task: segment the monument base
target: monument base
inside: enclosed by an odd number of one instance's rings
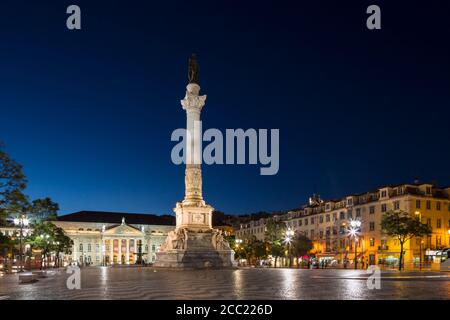
[[[170,268],[229,268],[233,267],[234,256],[234,252],[223,238],[220,231],[212,229],[207,232],[194,232],[187,229],[179,229],[169,237],[156,255],[156,261],[153,267]]]

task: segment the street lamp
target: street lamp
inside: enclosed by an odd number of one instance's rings
[[[420,249],[419,254],[419,268],[421,271],[422,267],[422,246],[424,242],[421,238],[419,246]]]
[[[422,246],[424,242],[422,239],[422,237],[420,237],[419,248],[419,268],[421,271],[422,267]],[[422,218],[421,213],[420,211],[415,211],[415,215],[416,215],[420,223],[421,221],[422,223]]]
[[[22,242],[24,227],[27,227],[29,224],[29,219],[24,215],[19,216],[21,217],[15,218],[13,220],[14,225],[19,226],[20,230],[19,237],[19,247],[20,251],[19,260],[19,272],[23,272],[23,247]]]
[[[240,244],[244,241],[241,239],[236,239],[235,242],[236,243],[235,246],[237,252],[239,249]],[[238,253],[238,265],[240,265],[240,256]]]
[[[292,238],[294,235],[294,231],[290,229],[289,228],[286,232],[286,236],[284,241],[288,244],[288,248],[289,262],[289,267],[292,267],[292,261],[291,248]]]
[[[348,231],[350,239],[353,238],[355,239],[355,246],[354,269],[357,269],[357,248],[358,238],[357,236],[359,233],[361,225],[361,221],[357,220],[351,220],[349,224],[350,225]]]

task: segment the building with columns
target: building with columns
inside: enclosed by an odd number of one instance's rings
[[[74,243],[71,256],[65,257],[66,262],[93,265],[121,265],[135,264],[140,256],[145,263],[153,263],[160,247],[166,238],[169,231],[174,230],[175,220],[173,216],[161,216],[145,214],[115,213],[109,212],[82,211],[61,216],[53,222],[56,226],[61,227]]]

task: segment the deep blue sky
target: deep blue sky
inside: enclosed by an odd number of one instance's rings
[[[171,164],[171,131],[185,125],[185,114],[178,101],[183,98],[187,77],[187,60],[192,51],[199,55],[202,92],[209,96],[202,114],[205,128],[280,128],[280,170],[277,176],[259,176],[259,166],[204,166],[204,194],[208,203],[229,214],[288,209],[301,205],[315,189],[326,199],[364,191],[385,184],[412,181],[416,178],[450,186],[449,110],[450,104],[450,6],[448,1],[425,1],[420,5],[410,1],[345,1],[254,1],[3,1],[0,10],[0,136],[12,156],[24,166],[29,182],[27,193],[33,198],[49,196],[60,203],[62,213],[85,210],[170,213],[176,201],[182,200],[184,187],[184,167]],[[367,5],[377,3],[382,8],[382,31],[368,31],[365,26]],[[79,4],[82,11],[82,31],[66,30],[66,6]]]

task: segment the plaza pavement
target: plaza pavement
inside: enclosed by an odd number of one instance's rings
[[[297,269],[249,268],[230,270],[197,270],[177,271],[155,270],[151,268],[133,267],[87,267],[81,269],[81,290],[67,290],[66,281],[69,276],[64,269],[50,270],[49,276],[31,284],[18,284],[18,275],[0,275],[0,300],[11,299],[179,299],[196,299],[200,300],[215,299],[412,299],[450,299],[450,273],[426,272],[382,272],[381,289],[368,290],[366,282],[369,275],[363,270],[313,270]]]

